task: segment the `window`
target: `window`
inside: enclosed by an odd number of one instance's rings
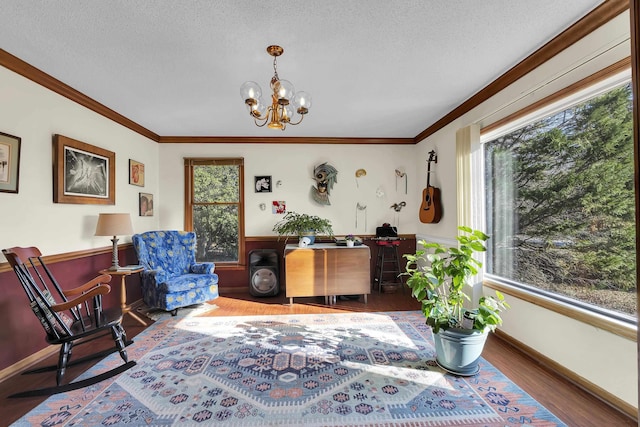
[[[636,320],[636,281],[635,212],[632,98],[631,84],[626,82],[570,107],[547,115],[484,143],[484,155],[487,234],[491,235],[485,265],[487,273],[497,279],[537,292],[556,297],[592,311],[631,322]]]
[[[197,248],[196,257],[197,261],[211,261],[221,264],[244,264],[244,230],[243,187],[243,158],[191,159],[186,158],[185,163],[185,229],[195,231],[197,236]]]

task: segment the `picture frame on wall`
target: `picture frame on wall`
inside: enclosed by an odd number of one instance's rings
[[[20,157],[21,138],[15,136],[0,132],[0,192],[14,193],[18,193]]]
[[[272,190],[272,177],[270,176],[256,176],[254,177],[255,181],[255,191],[256,193],[271,192]]]
[[[143,163],[136,161],[132,159],[129,159],[129,184],[144,187],[145,183],[145,166]]]
[[[111,205],[115,204],[115,153],[111,151],[61,135],[57,134],[54,137],[54,203],[83,204],[98,204]]]
[[[153,216],[153,205],[154,203],[153,198],[153,194],[147,193],[139,193],[139,216]]]

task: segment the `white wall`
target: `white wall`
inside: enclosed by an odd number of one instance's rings
[[[272,226],[283,217],[271,212],[271,201],[285,201],[288,211],[315,214],[331,220],[335,235],[354,234],[375,234],[375,228],[385,222],[398,226],[398,233],[414,233],[418,207],[415,195],[417,187],[413,156],[415,151],[415,145],[391,146],[331,145],[248,144],[160,144],[160,168],[163,172],[159,179],[160,199],[156,206],[159,210],[162,228],[182,229],[184,225],[183,205],[184,195],[184,157],[243,157],[245,166],[245,195],[246,211],[245,232],[247,236],[272,236]],[[338,170],[337,182],[331,192],[329,206],[320,205],[311,199],[310,191],[315,182],[312,178],[314,166],[327,162]],[[272,175],[273,193],[255,193],[254,188],[254,176]],[[395,169],[406,171],[408,178],[408,194],[405,194],[405,181],[396,178]],[[404,200],[407,204],[398,215],[390,206]],[[358,202],[368,208],[364,211],[358,211],[358,225],[356,229],[356,206]],[[366,169],[367,175],[356,180],[355,171],[361,168]],[[384,192],[383,197],[378,197],[376,191],[380,188]],[[265,202],[267,208],[264,212],[258,207]],[[283,182],[280,187],[275,185],[277,181]],[[368,225],[364,228],[365,216]]]
[[[21,148],[19,178],[19,190],[17,194],[0,192],[0,248],[16,246],[37,246],[45,255],[62,253],[112,245],[109,238],[94,236],[98,214],[102,212],[131,212],[134,230],[157,226],[158,217],[138,217],[138,192],[158,193],[158,149],[156,143],[109,120],[0,66],[0,131],[21,138]],[[116,205],[82,205],[53,203],[52,141],[54,134],[60,134],[116,153]],[[144,163],[147,171],[145,188],[128,184],[128,162],[130,158]],[[120,241],[130,241],[130,236],[125,236]],[[5,262],[4,256],[0,255],[0,262]]]
[[[596,72],[600,69],[630,55],[629,32],[629,14],[625,13],[545,64],[541,64],[538,68],[509,87],[420,143],[418,147],[416,167],[420,167],[431,149],[435,149],[438,154],[435,185],[441,188],[445,214],[440,224],[417,224],[418,237],[440,239],[453,237],[456,233],[456,204],[455,143],[457,130],[475,123],[482,127],[510,114]],[[637,408],[638,397],[637,382],[638,377],[636,343],[629,340],[513,297],[506,297],[513,308],[505,313],[502,331],[520,341]]]

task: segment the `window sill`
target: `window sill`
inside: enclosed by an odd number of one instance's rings
[[[576,305],[553,299],[538,293],[532,292],[517,286],[484,277],[483,286],[499,291],[506,295],[510,295],[541,307],[593,326],[630,340],[636,342],[637,340],[637,322],[631,322],[618,319],[594,312]]]
[[[247,267],[248,266],[237,263],[215,263],[215,270],[217,271],[221,270],[228,271],[243,271],[247,269]]]

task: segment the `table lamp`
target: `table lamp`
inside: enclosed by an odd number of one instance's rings
[[[112,253],[112,266],[108,269],[111,271],[119,270],[118,259],[118,248],[117,250],[118,235],[133,235],[133,229],[130,214],[128,213],[100,213],[98,220],[95,235],[98,236],[114,236],[111,240],[113,244]]]

